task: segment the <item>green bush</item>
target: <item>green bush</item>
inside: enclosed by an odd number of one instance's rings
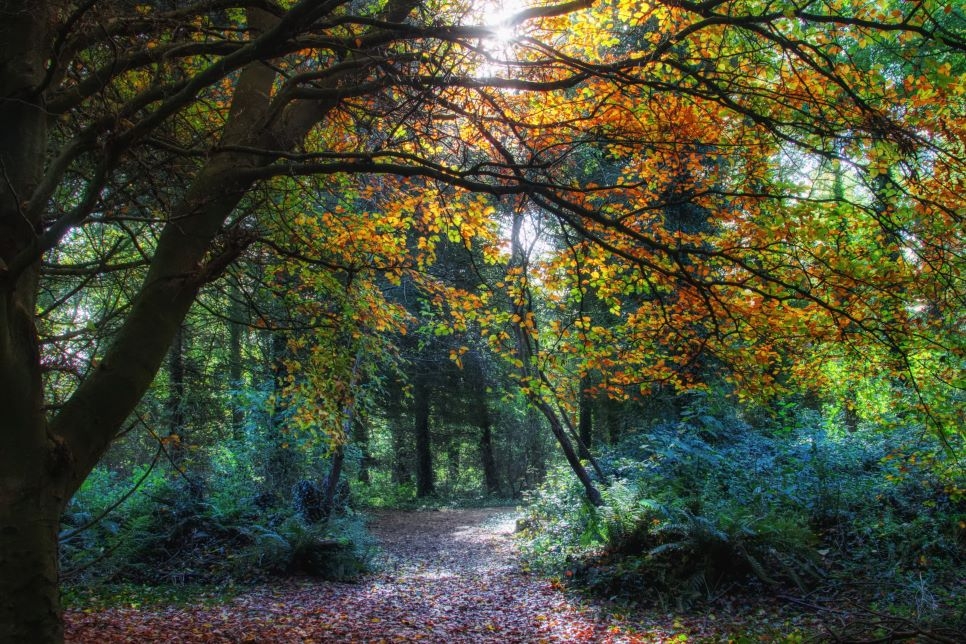
[[[146,474],[142,469],[126,479],[98,467],[71,501],[63,517],[61,563],[67,582],[77,585],[101,583],[166,584],[221,584],[231,581],[251,581],[275,574],[299,573],[344,580],[364,572],[371,558],[372,541],[365,529],[364,516],[349,512],[310,526],[297,513],[291,498],[262,491],[248,462],[227,448],[214,454],[204,483],[154,470]],[[128,499],[104,514],[117,500],[130,493]]]
[[[750,426],[735,414],[685,411],[680,422],[663,424],[633,436],[601,455],[601,464],[613,479],[603,488],[604,506],[597,509],[585,503],[573,476],[563,469],[552,474],[532,498],[525,520],[525,551],[532,566],[569,577],[602,594],[640,601],[672,602],[680,605],[715,596],[740,579],[795,591],[860,577],[918,594],[918,603],[925,606],[923,587],[928,581],[930,597],[962,573],[964,532],[962,526],[963,498],[955,493],[963,487],[937,474],[941,451],[913,458],[897,447],[912,444],[912,436],[895,431],[888,435],[869,432],[835,434],[815,411],[787,408],[780,425]]]

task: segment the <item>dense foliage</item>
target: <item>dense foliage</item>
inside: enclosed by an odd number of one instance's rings
[[[367,570],[374,549],[361,517],[345,504],[324,523],[291,498],[279,499],[253,484],[253,473],[236,460],[236,454],[224,453],[205,480],[199,481],[174,472],[136,470],[129,481],[104,468],[96,469],[72,500],[63,518],[61,540],[63,577],[73,587],[91,587],[106,583],[114,585],[127,583],[152,586],[205,584],[220,585],[251,582],[285,574],[306,574],[325,579],[351,580]]]
[[[528,556],[534,566],[568,578],[597,594],[627,602],[679,607],[705,603],[729,594],[774,592],[826,602],[834,597],[909,617],[934,626],[966,627],[966,608],[959,590],[966,560],[966,485],[961,466],[934,441],[924,440],[920,428],[890,429],[867,424],[855,431],[846,430],[840,418],[797,405],[788,406],[781,420],[737,414],[733,407],[703,396],[690,403],[680,421],[649,426],[604,451],[600,459],[613,481],[604,492],[605,505],[596,508],[580,501],[580,489],[559,470],[533,495],[524,520]]]
[[[862,2],[827,0],[476,2],[468,0],[8,0],[0,4],[0,508],[0,641],[60,641],[59,554],[68,572],[120,579],[213,579],[334,566],[338,576],[358,565],[356,518],[344,512],[346,498],[382,504],[445,497],[516,498],[542,481],[560,451],[589,505],[576,519],[585,542],[666,561],[692,553],[657,577],[668,590],[750,574],[766,584],[816,585],[842,549],[892,542],[897,570],[909,569],[904,519],[928,535],[923,561],[955,562],[964,418],[966,138],[966,17],[957,5],[933,0]],[[785,419],[777,428],[747,416],[748,426],[683,405],[697,391],[713,406],[754,405],[756,415]],[[850,514],[865,526],[863,495],[881,495],[887,511],[868,535],[844,527]],[[882,429],[880,441],[849,443],[872,426]]]

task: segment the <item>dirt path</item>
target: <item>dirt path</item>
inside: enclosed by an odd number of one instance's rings
[[[490,508],[486,509],[427,511],[420,512],[386,511],[374,514],[369,527],[384,551],[378,564],[383,573],[397,576],[435,574],[442,575],[471,576],[515,569],[517,564],[512,539],[517,513],[507,509]]]
[[[350,642],[585,642],[632,641],[616,632],[620,629],[598,622],[549,582],[524,573],[517,564],[512,539],[515,517],[512,511],[493,509],[412,512],[383,512],[375,514],[371,527],[382,548],[378,572],[355,584],[301,580],[261,586],[217,607],[115,608],[93,612],[72,612],[67,615],[68,642],[116,642]]]
[[[690,617],[652,611],[639,614],[633,623],[615,615],[605,617],[562,591],[560,585],[522,571],[517,560],[512,535],[516,517],[512,511],[492,509],[413,512],[382,512],[374,515],[371,528],[380,543],[379,571],[354,584],[299,580],[262,585],[218,606],[125,608],[67,613],[67,641],[102,644],[123,642],[346,643],[405,642],[456,643],[581,643],[730,641],[717,631],[724,625],[711,614]],[[745,617],[753,621],[766,619],[765,610]]]

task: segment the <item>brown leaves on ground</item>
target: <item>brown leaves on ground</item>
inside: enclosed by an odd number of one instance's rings
[[[67,641],[106,644],[122,642],[271,642],[308,644],[312,642],[488,642],[498,643],[579,642],[651,642],[717,639],[716,630],[723,625],[707,614],[690,619],[664,615],[632,620],[594,608],[564,592],[559,584],[525,573],[517,563],[511,536],[516,516],[510,511],[493,509],[412,512],[382,512],[375,516],[372,527],[384,550],[380,573],[353,584],[298,579],[258,587],[218,607],[113,608],[99,611],[70,611],[66,616]],[[776,614],[760,612],[758,619],[776,619]]]

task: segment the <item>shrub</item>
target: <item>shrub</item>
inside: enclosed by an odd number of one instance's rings
[[[566,470],[556,471],[534,495],[527,513],[524,550],[533,566],[569,576],[599,593],[631,599],[686,604],[716,595],[733,582],[750,578],[767,585],[797,589],[863,576],[901,588],[920,588],[929,580],[931,598],[944,583],[953,583],[963,564],[963,499],[955,493],[963,487],[936,474],[941,453],[914,457],[896,447],[912,443],[909,436],[897,431],[887,436],[868,431],[836,435],[815,411],[785,408],[781,424],[752,427],[734,414],[684,413],[680,422],[663,424],[630,437],[601,456],[601,462],[613,478],[603,491],[605,505],[597,509],[583,502],[580,488]],[[929,605],[920,591],[918,604]]]
[[[284,500],[279,496],[275,502],[252,485],[252,471],[228,451],[214,456],[208,486],[190,481],[178,474],[174,479],[158,471],[139,471],[127,480],[98,467],[70,503],[63,517],[62,566],[67,582],[92,584],[97,582],[151,584],[221,583],[233,580],[250,581],[274,574],[295,572],[345,580],[361,573],[369,564],[372,542],[365,529],[363,518],[348,510],[314,525],[300,516],[292,499]],[[137,481],[141,483],[125,502],[104,514],[119,498],[129,493]]]

